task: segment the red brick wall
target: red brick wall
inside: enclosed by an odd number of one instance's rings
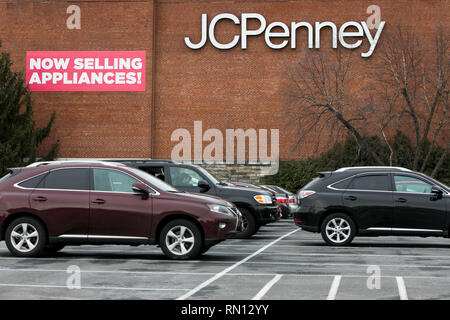
[[[25,51],[40,50],[147,50],[147,83],[145,92],[110,93],[106,92],[34,92],[36,122],[42,126],[53,110],[57,113],[55,127],[43,150],[58,137],[61,141],[60,157],[143,157],[168,158],[174,145],[170,140],[171,132],[177,128],[186,128],[193,132],[193,121],[202,120],[204,129],[249,128],[280,129],[280,155],[283,160],[312,155],[312,146],[307,146],[294,150],[297,130],[285,113],[285,89],[288,84],[287,72],[296,61],[309,52],[304,37],[297,49],[272,50],[265,45],[263,36],[249,38],[248,49],[244,51],[239,48],[221,51],[208,44],[200,50],[189,49],[184,43],[185,35],[197,40],[194,35],[200,35],[200,21],[202,12],[210,17],[227,11],[238,16],[245,12],[256,12],[262,14],[268,22],[281,21],[288,24],[292,21],[331,21],[339,25],[347,21],[366,21],[366,8],[373,3],[381,7],[382,20],[387,22],[384,32],[399,25],[410,27],[431,46],[438,23],[448,26],[448,1],[427,0],[369,1],[354,0],[292,1],[190,1],[186,0],[134,1],[51,1],[47,2],[11,0],[0,4],[0,26],[3,48],[11,53],[16,69],[25,72]],[[82,15],[82,30],[67,30],[65,9],[71,4],[80,5]],[[240,29],[229,21],[217,24],[217,40],[230,40]],[[377,59],[377,49],[370,59],[360,58],[359,49],[353,58],[361,76],[367,71],[367,66]],[[155,53],[153,57],[153,23],[156,23]],[[329,46],[326,36],[322,41],[323,48]],[[358,84],[355,88],[355,94],[365,86]],[[152,133],[152,120],[156,130]],[[153,22],[154,6],[156,18]],[[152,153],[152,134],[154,144]]]
[[[3,49],[11,53],[15,69],[25,73],[26,63],[26,51],[95,50],[145,50],[147,59],[146,64],[146,79],[152,79],[153,13],[153,1],[121,1],[116,3],[104,1],[73,2],[63,1],[51,1],[47,2],[18,0],[0,4],[0,26]],[[42,149],[47,149],[50,143],[60,138],[60,157],[148,157],[151,153],[151,117],[152,97],[151,82],[147,81],[145,92],[37,92],[33,93],[35,104],[34,112],[37,124],[43,126],[48,120],[52,111],[56,111],[56,121],[51,136]],[[66,20],[69,16],[65,11],[70,4],[78,4],[81,9],[81,30],[67,30]]]

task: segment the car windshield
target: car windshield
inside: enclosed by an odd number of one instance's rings
[[[9,170],[9,172],[7,172],[4,176],[0,177],[0,182],[2,182],[17,174],[19,171],[15,169],[13,170]]]
[[[179,192],[179,190],[170,185],[165,182],[142,170],[130,167],[127,167],[128,170],[137,175],[154,186],[163,191],[170,192]]]
[[[269,187],[275,190],[280,193],[290,194],[292,192],[287,191],[287,190],[277,186],[271,185]]]
[[[12,176],[12,172],[8,172],[7,174],[0,178],[0,182],[1,182],[8,179],[8,178]]]
[[[205,169],[201,167],[198,167],[198,168],[201,172],[203,174],[214,184],[219,184],[220,182],[220,180],[215,176],[211,173],[209,172]]]

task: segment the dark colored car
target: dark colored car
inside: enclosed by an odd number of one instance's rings
[[[28,167],[11,169],[0,181],[0,240],[4,240],[11,253],[17,256],[34,256],[45,251],[59,251],[66,245],[97,244],[128,244],[134,246],[144,244],[152,244],[159,245],[166,256],[173,259],[186,259],[195,257],[213,245],[235,234],[241,222],[238,210],[232,203],[216,197],[185,193],[142,171],[120,164],[97,162],[46,162],[33,165]]]
[[[277,201],[282,209],[282,217],[285,219],[292,218],[294,213],[297,209],[298,208],[296,196],[292,193],[280,187],[273,185],[260,185],[265,188],[266,188],[275,192]]]
[[[333,245],[345,245],[350,243],[355,236],[387,236],[391,235],[404,236],[438,236],[449,237],[450,217],[450,188],[424,174],[415,172],[408,169],[395,167],[354,167],[341,169],[331,172],[323,172],[299,191],[299,208],[295,214],[295,223],[304,230],[314,232],[320,232],[327,243]]]
[[[243,220],[243,230],[234,237],[239,238],[248,238],[258,231],[261,226],[271,222],[277,221],[280,217],[280,214],[276,199],[271,192],[264,190],[244,187],[240,187],[221,181],[208,171],[200,166],[167,160],[114,160],[132,167],[138,168],[151,174],[161,179],[180,190],[193,193],[198,193],[212,195],[225,199],[235,204],[238,209],[242,214]]]

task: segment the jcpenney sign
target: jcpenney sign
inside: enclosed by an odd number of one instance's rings
[[[196,43],[192,42],[189,37],[185,37],[184,40],[187,46],[192,49],[199,49],[203,47],[209,39],[212,45],[219,49],[225,50],[234,48],[240,41],[242,50],[247,49],[247,40],[249,36],[258,36],[264,34],[265,43],[271,48],[276,50],[285,48],[290,43],[290,49],[296,49],[297,43],[297,30],[301,28],[306,29],[308,36],[308,48],[320,48],[321,44],[321,29],[328,28],[332,31],[332,48],[337,48],[338,42],[345,48],[350,49],[354,49],[360,47],[365,40],[369,43],[369,48],[367,52],[362,52],[361,56],[365,58],[372,56],[385,24],[385,21],[381,21],[374,35],[372,35],[365,21],[358,22],[352,21],[346,22],[339,27],[334,22],[315,22],[314,26],[307,22],[291,22],[290,27],[286,24],[281,22],[273,22],[267,25],[266,19],[261,14],[255,13],[243,13],[240,20],[236,15],[228,13],[223,13],[215,16],[210,22],[208,27],[208,19],[207,14],[202,14],[201,25],[202,33],[200,42]],[[240,35],[235,35],[232,41],[227,43],[221,43],[216,40],[215,33],[215,25],[222,20],[230,20],[236,25],[241,25],[241,30]],[[260,26],[256,29],[248,29],[248,21],[252,19],[257,20]],[[283,40],[276,43],[271,42],[277,38]]]

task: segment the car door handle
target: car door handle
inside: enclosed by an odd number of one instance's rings
[[[96,199],[92,201],[92,203],[99,204],[104,204],[106,201],[102,199]]]
[[[343,199],[354,201],[357,200],[357,197],[355,196],[348,196]]]
[[[404,203],[408,201],[404,198],[398,198],[394,200],[397,202]]]
[[[42,202],[48,201],[47,200],[47,198],[42,196],[40,196],[32,198],[33,201]]]

